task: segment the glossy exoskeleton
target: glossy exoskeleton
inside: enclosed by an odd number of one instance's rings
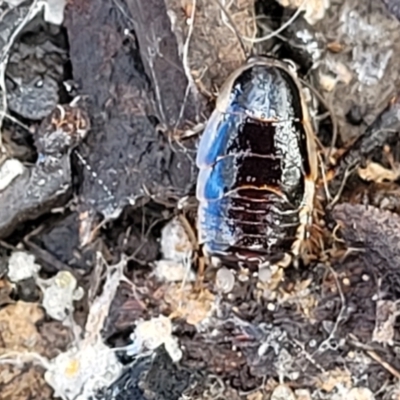
[[[200,142],[196,161],[200,171],[197,183],[197,197],[199,201],[198,220],[199,241],[208,256],[214,256],[227,264],[269,266],[273,264],[284,267],[290,264],[291,260],[299,255],[311,218],[317,172],[317,158],[313,131],[310,123],[309,116],[298,80],[289,63],[266,57],[253,57],[231,75],[222,87],[214,110],[208,122]]]

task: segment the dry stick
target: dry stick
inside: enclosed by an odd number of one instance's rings
[[[271,33],[263,37],[259,38],[251,38],[244,36],[242,36],[243,39],[251,42],[252,44],[259,43],[266,41],[276,36],[281,32],[287,28],[290,24],[294,22],[294,20],[298,18],[300,14],[303,10],[302,9],[305,4],[308,0],[303,0],[303,1],[295,12],[290,19],[279,28]]]
[[[0,115],[3,119],[7,119],[13,122],[24,129],[28,131],[29,131],[30,128],[27,125],[20,121],[16,118],[6,112],[2,111],[0,111]],[[0,144],[1,146],[1,141]]]
[[[183,115],[189,95],[190,94],[192,85],[196,86],[194,81],[190,70],[188,58],[190,41],[192,37],[194,28],[195,17],[196,13],[197,0],[193,0],[188,33],[183,47],[182,58],[182,63],[188,82],[186,86],[184,98],[182,103],[177,121],[174,128],[175,133],[182,119]],[[183,152],[185,154],[186,154],[191,162],[194,163],[194,161],[188,153],[187,149],[180,141],[180,136],[176,141],[176,142]],[[172,151],[175,151],[172,141],[171,134],[167,134],[168,138],[169,145]]]
[[[338,327],[346,308],[345,299],[343,292],[341,288],[339,280],[336,273],[333,269],[331,266],[328,267],[334,278],[337,286],[341,301],[341,308],[338,316],[336,319],[334,326],[329,335],[327,339],[326,339],[320,344],[318,348],[313,354],[313,355],[319,351],[324,351],[323,347],[330,344],[329,343],[329,342],[333,337]]]
[[[349,167],[351,168],[346,169],[345,173],[338,191],[334,198],[333,199],[328,205],[328,208],[333,208],[334,206],[339,200],[343,192],[348,179],[354,171],[355,170],[355,166],[354,168]]]
[[[237,29],[235,24],[230,15],[223,4],[219,0],[215,0],[220,8],[227,18],[237,38],[242,51],[244,55],[245,59],[247,59],[249,55],[247,53],[242,37],[239,33],[238,29]]]
[[[5,364],[10,364],[19,366],[23,366],[23,364],[30,363],[34,363],[46,369],[46,370],[50,369],[50,364],[49,360],[45,357],[37,353],[33,352],[21,352],[13,350],[0,355],[0,365]]]
[[[184,215],[180,214],[178,217],[184,228],[189,237],[189,239],[193,246],[197,254],[198,262],[198,266],[197,277],[195,287],[197,289],[201,289],[203,280],[204,280],[205,264],[204,256],[198,257],[198,252],[200,247],[195,233],[193,228],[187,219]],[[185,277],[185,281],[187,277],[189,271],[188,267],[188,271]],[[182,281],[182,289],[184,283]]]
[[[332,198],[330,193],[329,190],[328,181],[326,175],[325,166],[324,164],[320,153],[318,153],[317,156],[319,160],[320,169],[323,181],[324,189],[326,197],[330,202]]]
[[[197,4],[196,5],[196,0],[193,0],[188,33],[183,47],[182,58],[182,62],[185,73],[188,80],[188,83],[186,87],[185,94],[177,121],[175,125],[175,131],[180,123],[184,112],[188,96],[189,96],[190,92],[191,85],[194,84],[189,65],[188,58],[190,41],[193,33],[195,17],[196,8]]]
[[[309,362],[311,363],[318,369],[323,373],[327,372],[326,371],[314,358],[309,352],[307,352],[305,347],[304,344],[299,341],[295,339],[291,339],[291,342],[295,345],[300,349],[302,354],[306,357]]]
[[[365,351],[368,355],[371,358],[381,365],[381,366],[394,376],[395,378],[400,380],[400,372],[397,370],[387,362],[382,359],[376,352],[370,349],[365,345],[360,342],[354,334],[349,334],[349,337],[353,340],[353,344],[357,347]]]
[[[334,145],[337,139],[338,131],[338,123],[333,111],[332,112],[332,108],[324,98],[312,85],[300,78],[299,77],[299,81],[306,86],[307,86],[323,105],[327,110],[331,119],[333,127],[332,137],[331,142],[330,148],[326,157],[327,157],[328,161],[332,151]]]

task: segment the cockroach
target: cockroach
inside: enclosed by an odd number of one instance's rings
[[[300,256],[307,233],[307,228],[311,223],[317,173],[317,156],[314,132],[301,86],[291,63],[266,56],[250,56],[244,64],[230,75],[221,89],[213,111],[200,140],[196,161],[199,170],[196,195],[199,201],[198,216],[198,227],[199,243],[208,257],[215,257],[226,265],[269,267],[273,265],[285,267]]]

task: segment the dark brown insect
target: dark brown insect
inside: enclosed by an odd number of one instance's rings
[[[300,253],[302,243],[306,236],[307,226],[311,221],[317,172],[317,157],[313,132],[308,112],[297,77],[289,63],[266,57],[252,57],[230,76],[222,88],[214,111],[209,120],[199,146],[197,157],[197,165],[200,170],[197,183],[199,241],[207,255],[214,256],[225,262],[246,265],[256,264],[261,267],[267,267],[271,265],[286,266]]]

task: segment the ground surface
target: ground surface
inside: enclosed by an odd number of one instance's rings
[[[317,399],[400,399],[400,326],[398,321],[400,292],[400,210],[399,161],[400,103],[399,99],[400,3],[396,0],[266,1],[236,0],[222,5],[216,0],[148,0],[68,1],[62,12],[63,1],[48,1],[44,14],[40,2],[5,2],[1,5],[0,30],[1,149],[0,164],[0,398],[5,400],[42,399],[196,399],[296,400]],[[307,263],[279,271],[264,284],[244,270],[232,280],[232,275],[208,269],[200,289],[195,281],[198,265],[195,225],[196,146],[219,89],[227,75],[246,58],[237,36],[241,36],[246,52],[268,53],[295,60],[305,84],[319,145],[320,177]],[[306,10],[302,16],[297,10],[302,4]]]

